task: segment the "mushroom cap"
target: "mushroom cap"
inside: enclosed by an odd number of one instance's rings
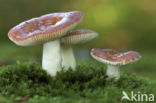
[[[82,19],[83,17],[83,13],[79,11],[73,11],[71,12],[67,12],[53,13],[44,15],[40,17],[33,18],[29,20],[25,21],[14,27],[8,32],[8,36],[10,40],[14,42],[16,44],[22,46],[28,46],[35,45],[47,42],[48,41],[50,41],[61,38],[62,37],[67,34],[67,32],[74,28]]]
[[[81,29],[79,30],[72,31],[68,33],[67,32],[67,36],[66,34],[65,36],[61,38],[61,43],[66,44],[70,44],[68,45],[73,44],[81,44],[89,41],[97,37],[98,35],[99,34],[91,30],[85,29]]]
[[[141,57],[141,56],[138,52],[132,51],[130,51],[122,53],[119,52],[111,49],[101,49],[95,48],[91,50],[91,56],[98,61],[106,64],[115,65],[120,65],[118,66],[123,65],[124,65],[135,62],[136,61],[140,59]]]

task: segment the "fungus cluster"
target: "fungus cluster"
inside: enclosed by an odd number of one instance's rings
[[[25,21],[14,27],[9,31],[8,35],[11,41],[20,46],[31,46],[41,44],[43,44],[42,68],[46,70],[51,76],[55,76],[57,72],[61,70],[62,67],[66,70],[71,67],[74,71],[76,68],[76,63],[74,55],[72,48],[72,45],[81,44],[89,41],[97,37],[98,35],[99,34],[91,30],[83,29],[73,31],[74,28],[79,24],[83,17],[83,13],[79,11],[71,11],[73,12],[55,13],[45,15]],[[134,51],[131,51],[123,53],[110,49],[98,49],[96,48],[91,50],[91,56],[98,61],[107,64],[107,70],[106,75],[110,78],[115,78],[117,81],[120,77],[120,66],[135,62],[141,58],[140,54]]]
[[[76,67],[76,64],[74,56],[71,45],[74,44],[84,43],[97,37],[97,33],[93,31],[89,30],[84,30],[70,31],[72,30],[79,24],[83,17],[83,13],[79,11],[72,11],[74,12],[55,13],[44,15],[40,17],[33,18],[29,20],[25,21],[14,27],[8,32],[8,36],[11,41],[20,46],[31,46],[41,44],[43,44],[43,51],[42,64],[42,68],[46,70],[51,76],[55,76],[56,72],[60,71],[63,66],[67,70],[70,66],[74,71]]]

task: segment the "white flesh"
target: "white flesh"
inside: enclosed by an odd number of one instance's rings
[[[111,65],[107,65],[107,70],[106,74],[108,77],[108,79],[116,78],[114,79],[117,80],[120,78],[120,70],[119,66]]]
[[[42,68],[47,71],[47,73],[51,75],[51,76],[55,76],[57,72],[61,70],[61,53],[60,42],[59,40],[56,40],[48,42],[43,45],[43,53],[42,64]]]
[[[61,47],[62,57],[62,68],[63,66],[64,70],[68,70],[70,68],[73,70],[77,69],[76,68],[76,62],[73,51],[72,47],[69,45],[63,45],[62,43]]]

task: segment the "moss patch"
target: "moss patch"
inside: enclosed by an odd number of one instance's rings
[[[133,75],[129,74],[127,74],[121,75],[121,79],[117,82],[115,82],[112,80],[106,81],[104,76],[105,72],[105,68],[101,65],[93,63],[82,63],[77,66],[77,70],[75,72],[71,70],[59,72],[55,78],[50,77],[41,67],[39,63],[25,63],[17,62],[17,64],[0,67],[0,99],[1,97],[0,102],[1,103],[5,103],[4,100],[9,102],[7,103],[18,102],[39,103],[50,103],[54,102],[61,103],[80,103],[84,102],[89,103],[117,103],[121,101],[122,93],[123,90],[129,93],[133,91],[137,93],[139,91],[142,93],[156,94],[156,84],[151,82],[147,79],[141,77],[137,77]],[[124,103],[128,102],[130,102],[125,100]],[[1,102],[2,99],[4,101],[3,102]]]

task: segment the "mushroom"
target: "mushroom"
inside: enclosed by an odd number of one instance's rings
[[[29,20],[25,21],[14,27],[8,32],[8,36],[11,41],[20,46],[31,46],[41,44],[43,44],[43,49],[42,68],[45,69],[51,76],[55,76],[57,71],[60,71],[61,69],[61,57],[60,38],[67,34],[67,32],[71,30],[82,20],[83,14],[82,12],[78,11],[74,11],[72,12],[68,12],[54,13],[41,16],[42,17],[33,18]]]
[[[141,56],[138,52],[132,51],[125,52],[123,53],[110,49],[101,49],[95,48],[91,50],[91,56],[98,61],[103,63],[106,64],[107,64],[107,70],[106,74],[108,77],[108,79],[115,78],[117,81],[120,77],[120,66],[132,63],[140,59],[141,57]]]
[[[62,55],[62,68],[63,66],[65,70],[66,70],[71,67],[71,69],[75,70],[76,68],[76,62],[72,48],[72,45],[75,44],[81,44],[89,41],[97,37],[99,35],[95,32],[90,30],[84,29],[79,29],[81,30],[72,31],[70,32],[62,38],[61,39],[61,43],[62,43],[61,47]]]

